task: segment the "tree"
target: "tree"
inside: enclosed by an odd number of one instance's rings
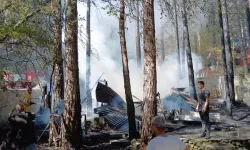
[[[48,19],[50,15],[50,11],[47,10],[48,6],[48,1],[40,2],[39,3],[35,2],[26,1],[18,0],[9,0],[4,2],[0,7],[1,10],[0,15],[1,19],[0,30],[0,45],[1,43],[0,52],[1,54],[0,59],[5,61],[0,64],[2,68],[8,68],[16,73],[20,73],[27,69],[32,70],[42,70],[50,65],[51,65],[52,55],[52,46],[51,48],[53,42],[51,34],[51,20]]]
[[[230,32],[228,18],[227,4],[226,0],[222,0],[222,10],[223,28],[224,32],[225,46],[226,60],[227,68],[228,78],[228,82],[229,92],[230,100],[232,103],[233,105],[235,102],[235,98],[234,81],[234,71],[233,64],[232,53],[230,37]]]
[[[90,115],[92,115],[92,98],[90,85],[91,69],[91,41],[90,24],[90,18],[91,4],[91,0],[87,0],[87,14],[86,29],[87,37],[86,41],[87,39],[86,45],[87,43],[86,48],[86,88],[87,104],[87,113]]]
[[[216,9],[215,4],[216,4],[213,0],[211,3],[211,9],[212,11],[209,19],[211,20],[212,32],[211,34],[212,44],[213,47],[216,47],[216,32],[214,28],[216,28],[215,23],[217,22],[215,21],[216,15]]]
[[[193,50],[196,54],[197,52],[197,42],[198,38],[197,40],[197,34],[195,32],[193,35]]]
[[[179,36],[178,21],[177,6],[176,7],[177,3],[176,5],[176,0],[173,0],[174,5],[175,19],[175,28],[176,40],[177,54],[178,54],[177,57],[178,63],[178,67],[181,68],[181,61],[180,58],[181,60],[181,55],[179,43]],[[182,70],[180,69],[179,69],[180,71]]]
[[[248,36],[250,36],[250,0],[248,0],[247,3],[246,11],[247,19],[248,32]],[[248,40],[249,40],[249,39],[248,38]]]
[[[79,79],[78,56],[78,46],[77,42],[78,42],[77,38],[78,32],[77,9],[77,0],[69,0],[65,2],[66,10],[66,14],[65,37],[65,66],[64,71],[65,69],[64,88],[64,112],[62,118],[62,124],[61,128],[62,136],[62,147],[66,149],[73,148],[77,148],[81,143],[81,109],[80,100]]]
[[[24,23],[26,22],[35,15],[41,11],[41,9],[38,9],[28,14],[27,15],[27,16],[18,22],[13,26],[13,29],[15,29],[19,27]],[[8,32],[3,35],[1,35],[0,39],[0,43],[4,42],[6,39],[11,37],[9,33]]]
[[[236,4],[237,20],[237,33],[240,43],[239,41],[240,45],[241,54],[243,61],[243,65],[245,74],[248,74],[248,68],[246,55],[245,50],[244,43],[243,45],[244,41],[244,34],[242,28],[241,20],[241,16],[239,8],[240,1],[238,0],[237,0],[235,6]]]
[[[156,115],[157,111],[157,98],[156,100],[157,86],[156,65],[156,54],[155,37],[155,33],[154,12],[154,0],[144,0],[143,3],[143,31],[144,53],[144,76],[143,95],[143,99],[144,103],[143,110],[142,124],[141,137],[141,145],[140,149],[144,150],[146,147],[150,138],[151,133],[150,129],[150,125],[152,118]]]
[[[160,41],[161,45],[161,54],[162,62],[164,62],[165,58],[165,39],[164,28],[164,24],[162,20],[161,27],[161,31],[160,35],[161,37]]]
[[[221,0],[218,0],[219,13],[218,18],[219,16],[219,21],[221,32],[221,48],[222,62],[224,74],[224,83],[225,93],[226,103],[227,109],[226,109],[229,115],[233,114],[232,113],[232,111],[231,102],[229,98],[228,81],[227,67],[226,62],[225,46],[224,33],[223,24],[222,13],[221,4]]]
[[[141,67],[141,53],[140,38],[140,15],[139,4],[139,0],[134,1],[136,2],[136,49],[137,63],[138,67]]]
[[[186,3],[186,0],[182,0],[182,16],[184,28],[183,27],[184,33],[184,38],[183,36],[185,43],[185,47],[187,60],[188,68],[189,80],[190,96],[196,100],[197,100],[197,96],[196,92],[194,76],[193,64],[192,60],[191,49],[189,35],[188,24],[187,20],[186,5],[185,7]]]
[[[186,53],[185,48],[186,50],[185,46],[186,48],[185,44],[186,46],[185,42],[186,44],[185,40],[184,36],[185,38],[184,26],[183,24],[183,28],[182,26],[183,29],[182,34],[182,44],[181,59],[181,70],[182,74],[181,77],[184,78],[186,73],[185,64]]]
[[[121,51],[122,57],[123,71],[124,83],[125,93],[127,105],[127,111],[129,126],[129,138],[131,139],[136,138],[136,129],[135,114],[135,110],[132,95],[131,89],[129,72],[128,61],[126,45],[125,32],[125,4],[124,0],[120,0],[120,16],[119,21],[120,39]]]
[[[53,11],[54,16],[53,31],[53,37],[54,35],[53,42],[54,55],[53,58],[53,81],[54,87],[53,91],[54,97],[54,106],[53,111],[56,111],[57,105],[60,98],[62,99],[63,97],[63,84],[64,86],[63,79],[63,68],[62,49],[62,40],[61,42],[62,36],[62,21],[61,0],[54,0],[53,3],[53,7],[54,7]]]

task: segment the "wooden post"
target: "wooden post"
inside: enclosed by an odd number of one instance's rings
[[[49,137],[49,146],[52,146],[53,142],[53,132],[52,123],[52,119],[53,117],[50,118],[50,123],[48,124],[50,124]]]
[[[49,140],[49,146],[52,146],[54,144],[57,148],[59,145],[58,141],[57,143],[58,139],[58,135],[57,128],[55,122],[55,116],[52,116],[50,121],[50,125]]]

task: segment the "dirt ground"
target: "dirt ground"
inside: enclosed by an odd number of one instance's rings
[[[208,140],[218,140],[225,139],[229,140],[240,139],[249,139],[250,141],[250,110],[249,106],[243,103],[240,103],[233,107],[233,117],[231,118],[227,117],[225,112],[221,109],[217,109],[221,114],[220,122],[212,124],[211,129],[211,139]],[[201,132],[201,124],[196,122],[197,123],[191,122],[179,122],[175,125],[182,127],[178,129],[173,131],[169,131],[167,134],[175,135],[176,136],[180,138],[193,139],[198,139]],[[58,150],[61,148],[49,147],[48,146],[47,139],[42,139],[36,144],[37,150]],[[107,145],[100,145],[99,148],[102,149],[107,149],[107,147],[109,147],[108,149],[112,150],[117,149],[126,149],[124,148],[112,148]],[[1,142],[4,138],[4,136],[0,136],[0,137]],[[1,133],[5,133],[4,129]],[[93,148],[91,149],[96,149],[97,150],[97,148]],[[2,134],[0,135],[4,135],[6,134]]]

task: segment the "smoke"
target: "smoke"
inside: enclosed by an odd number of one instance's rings
[[[108,86],[115,90],[125,101],[125,96],[123,76],[121,60],[121,55],[119,35],[119,23],[117,18],[110,16],[108,16],[104,10],[99,10],[96,8],[92,7],[91,22],[91,39],[92,49],[93,53],[98,54],[99,58],[92,55],[91,62],[91,88],[94,87],[96,82],[103,72],[104,74],[101,79],[104,79],[108,81]],[[167,95],[172,87],[188,87],[188,78],[187,67],[185,67],[186,71],[183,79],[181,80],[178,79],[179,67],[177,64],[177,57],[176,53],[172,54],[173,55],[167,57],[163,64],[157,64],[157,87],[162,97]],[[143,69],[139,69],[137,68],[135,44],[135,23],[127,20],[125,26],[129,28],[126,31],[127,48],[128,52],[130,75],[131,82],[132,94],[141,99],[143,98]],[[85,88],[83,82],[85,80],[86,68],[86,54],[85,43],[79,40],[79,65],[81,92],[81,99],[84,99],[86,96],[84,89]],[[160,25],[160,11],[157,4],[155,5],[156,9],[155,15],[156,29],[156,35],[159,31]],[[87,7],[80,3],[79,6],[79,13],[80,17],[85,16],[86,12],[82,11]],[[201,58],[193,54],[193,64],[197,64],[201,62]],[[194,70],[196,73],[199,69],[197,65],[194,65]],[[86,22],[84,21],[79,23],[80,26],[85,26]],[[85,33],[85,29],[86,28],[82,27],[78,30]],[[95,100],[95,88],[93,88],[92,95]],[[95,101],[92,107],[96,106]],[[143,48],[142,51],[143,54]]]
[[[164,110],[166,110],[170,111],[176,109],[182,108],[186,110],[193,111],[194,109],[187,103],[183,97],[175,93],[172,93],[171,95],[162,99],[162,102],[164,106]]]
[[[50,110],[47,108],[43,108],[45,107],[40,106],[39,110],[36,114],[35,123],[35,125],[41,125],[48,124],[50,120]]]

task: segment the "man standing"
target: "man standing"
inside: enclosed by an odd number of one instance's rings
[[[210,92],[207,90],[205,90],[205,85],[204,81],[199,81],[198,84],[198,88],[201,90],[198,98],[198,103],[196,109],[197,112],[199,112],[201,120],[203,131],[202,135],[200,136],[202,137],[206,137],[204,138],[209,139],[210,137],[210,131],[209,114],[209,106]]]
[[[181,140],[174,136],[170,135],[166,135],[165,131],[166,129],[166,125],[165,118],[160,116],[157,116],[153,118],[151,123],[152,127],[152,131],[155,136],[149,143],[147,147],[147,150],[189,150],[188,146],[181,141]]]

